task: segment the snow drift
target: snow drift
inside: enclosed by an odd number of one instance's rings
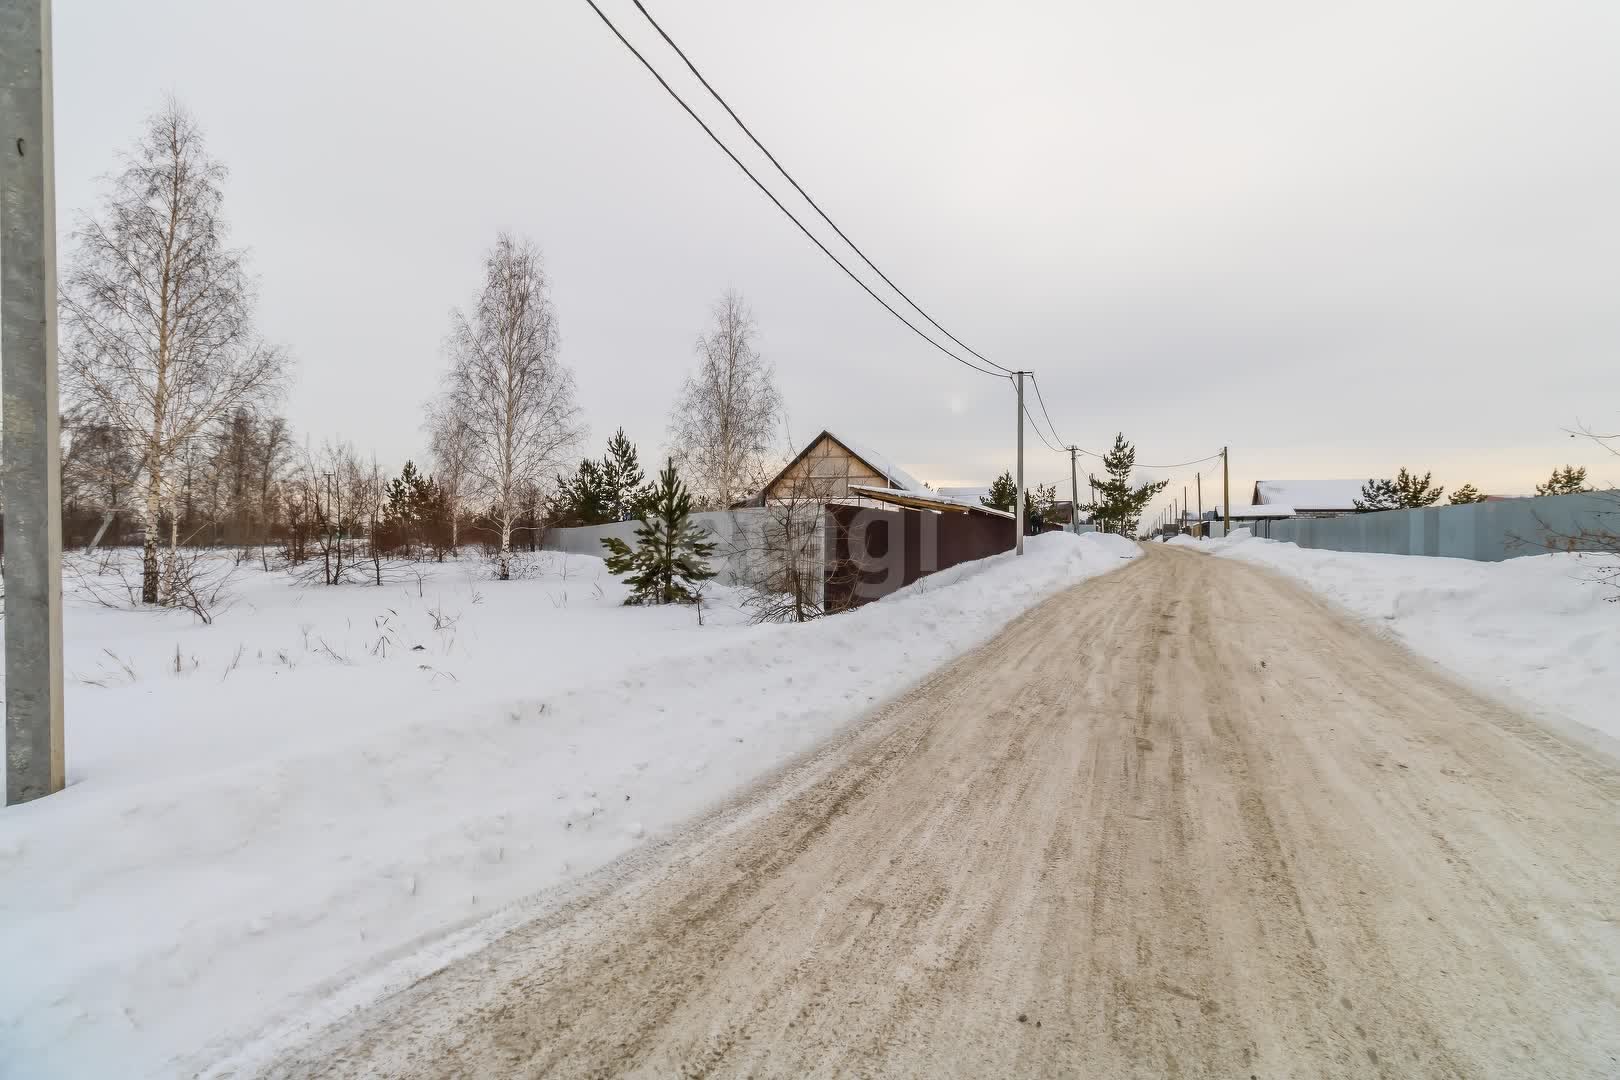
[[[717,588],[700,627],[693,608],[621,608],[624,590],[593,557],[549,557],[530,579],[496,584],[467,566],[438,568],[426,579],[382,587],[294,588],[266,574],[243,578],[238,606],[204,627],[177,613],[116,611],[70,601],[67,622],[69,788],[56,796],[0,812],[0,971],[0,1075],[22,1077],[187,1074],[235,1053],[250,1062],[257,1036],[365,1003],[446,958],[445,948],[472,949],[521,915],[497,910],[578,878],[821,741],[880,701],[990,637],[1012,618],[1063,587],[1122,565],[1139,550],[1121,538],[1054,534],[1032,539],[1022,560],[1005,555],[950,569],[850,614],[802,625],[748,625],[733,593]]]
[[[1290,543],[1255,538],[1236,530],[1231,539],[1200,542],[1179,536],[1170,542],[1272,568],[1296,578],[1356,614],[1391,632],[1412,650],[1439,663],[1486,692],[1504,696],[1544,720],[1568,730],[1571,722],[1602,737],[1599,741],[1612,751],[1620,747],[1620,693],[1620,608],[1614,589],[1596,580],[1604,556],[1560,553],[1489,562],[1420,556],[1356,553],[1302,548]]]

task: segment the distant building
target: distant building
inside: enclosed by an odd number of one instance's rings
[[[939,495],[958,502],[970,505],[981,505],[984,499],[989,497],[989,487],[942,487],[937,490]],[[1043,529],[1051,532],[1051,526],[1072,524],[1075,516],[1073,501],[1069,499],[1057,499],[1052,503],[1051,512],[1043,517]],[[1089,521],[1089,517],[1082,516],[1083,521]]]
[[[755,495],[739,503],[736,507],[761,506],[793,499],[824,501],[860,500],[864,496],[851,488],[864,487],[928,493],[923,484],[882,455],[852,443],[824,430]]]
[[[885,456],[824,430],[754,495],[731,509],[761,508],[758,545],[744,553],[755,589],[796,613],[808,609],[818,614],[839,611],[871,601],[947,567],[1005,552],[1014,546],[1018,530],[1013,515],[931,490]]]
[[[1294,508],[1273,504],[1267,505],[1235,505],[1230,508],[1230,518],[1234,521],[1279,520],[1298,516]],[[1222,521],[1228,516],[1224,507],[1219,506],[1207,516],[1205,520]]]
[[[1289,508],[1289,513],[1269,516],[1331,517],[1358,512],[1356,503],[1362,496],[1363,485],[1371,481],[1358,479],[1314,479],[1304,480],[1256,481],[1251,501],[1254,507],[1272,506]]]

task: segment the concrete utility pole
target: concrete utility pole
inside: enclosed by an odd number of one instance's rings
[[[1230,498],[1229,451],[1229,447],[1223,447],[1221,453],[1223,464],[1223,503],[1225,519],[1224,525],[1225,535],[1229,536],[1231,531]]]
[[[1201,477],[1201,473],[1197,473],[1195,479],[1197,494],[1198,522],[1198,535],[1201,540],[1203,538],[1204,530],[1202,514]]]
[[[1177,523],[1177,533],[1180,534],[1184,529],[1186,511],[1189,505],[1187,499],[1187,487],[1185,484],[1183,488],[1182,511]]]
[[[1071,455],[1071,531],[1078,533],[1078,518],[1077,457],[1077,447],[1071,446],[1069,450]]]
[[[49,0],[0,0],[0,354],[3,358],[3,445],[5,634],[6,804],[25,802],[59,791],[65,783],[61,606],[61,507],[57,381],[54,183]]]
[[[1017,419],[1016,510],[1016,554],[1020,556],[1024,553],[1025,511],[1024,462],[1024,377],[1027,373],[1023,371],[1016,372],[1018,414]]]

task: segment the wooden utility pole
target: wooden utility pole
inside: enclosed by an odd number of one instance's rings
[[[1182,533],[1185,522],[1186,509],[1188,508],[1187,495],[1187,488],[1185,484],[1183,488],[1182,511],[1181,516],[1178,520],[1177,525],[1177,530],[1178,534]]]
[[[1017,395],[1017,431],[1016,490],[1016,554],[1020,556],[1024,553],[1025,511],[1024,462],[1024,377],[1026,372],[1019,370],[1016,374]]]
[[[1223,464],[1223,501],[1225,520],[1225,535],[1230,536],[1231,529],[1230,498],[1229,447],[1223,447],[1221,453]]]
[[[1203,530],[1201,483],[1201,473],[1195,475],[1195,480],[1197,492],[1198,523],[1198,535],[1202,539]]]
[[[0,0],[0,354],[3,358],[3,483],[4,499],[5,803],[16,804],[51,794],[64,787],[60,446],[58,397],[53,134],[49,0]]]
[[[1071,531],[1075,533],[1079,532],[1077,481],[1077,447],[1070,445],[1069,450],[1071,457]]]

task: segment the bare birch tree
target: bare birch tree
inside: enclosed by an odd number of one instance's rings
[[[450,550],[453,555],[459,548],[459,529],[470,469],[471,441],[467,422],[453,406],[453,399],[448,394],[428,404],[426,426],[435,471],[435,481],[444,493],[450,529]]]
[[[171,473],[191,442],[240,407],[275,393],[288,365],[282,352],[259,339],[253,325],[254,294],[244,271],[242,251],[226,247],[226,226],[220,214],[225,167],[208,156],[197,123],[172,100],[153,119],[120,173],[114,176],[101,215],[78,227],[76,261],[63,282],[64,377],[68,392],[126,437],[136,457],[139,491],[133,506],[145,536],[141,602],[161,603],[158,522],[170,490]]]
[[[729,289],[713,308],[713,325],[695,342],[699,368],[685,380],[672,410],[669,433],[673,455],[700,508],[724,510],[753,494],[767,479],[767,460],[778,427],[781,405],[772,367],[763,359],[755,344],[759,330],[749,307],[739,293]]]
[[[263,425],[256,467],[257,501],[260,524],[260,559],[268,570],[268,558],[264,550],[268,547],[272,527],[277,517],[279,483],[291,456],[292,447],[289,429],[284,417],[272,416]]]
[[[468,479],[486,505],[499,536],[497,571],[503,581],[511,576],[512,534],[524,516],[524,491],[539,484],[565,462],[582,436],[572,374],[559,361],[557,322],[539,252],[530,242],[502,233],[486,260],[484,285],[471,315],[455,310],[447,348],[451,358],[446,405],[464,424],[468,451]]]
[[[87,545],[92,548],[100,543],[121,513],[127,512],[129,495],[138,471],[136,459],[128,434],[84,408],[64,414],[62,427],[64,445],[61,462],[65,519],[77,510],[100,516]],[[114,529],[112,543],[117,543],[119,531]],[[85,537],[75,536],[73,540],[84,541]],[[64,542],[68,542],[65,527]]]

